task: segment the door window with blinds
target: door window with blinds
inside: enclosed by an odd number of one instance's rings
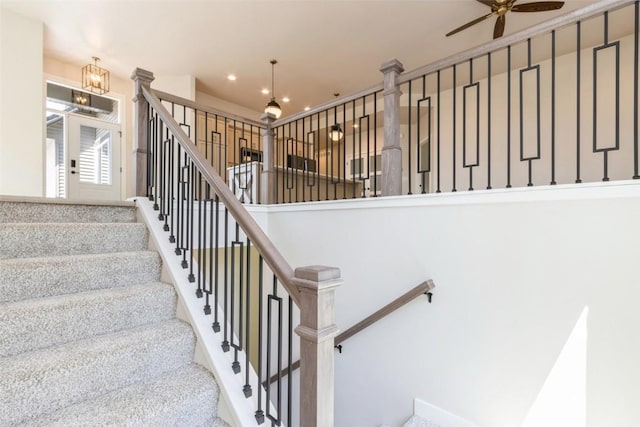
[[[97,128],[80,124],[79,176],[79,180],[86,183],[110,185],[112,182],[112,163],[111,159],[112,149],[112,143],[111,132],[106,129]]]

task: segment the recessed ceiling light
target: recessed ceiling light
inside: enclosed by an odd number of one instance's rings
[[[232,81],[236,81],[237,79],[237,77],[233,74],[229,74],[227,77],[228,80]]]
[[[270,93],[269,89],[263,88],[261,91],[262,94],[267,95]]]
[[[290,99],[288,97],[284,97],[283,96],[282,101],[286,103],[290,102]]]
[[[307,105],[304,109],[304,111],[309,111],[310,109],[309,105],[308,107]]]

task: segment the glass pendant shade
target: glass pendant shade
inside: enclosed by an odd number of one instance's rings
[[[100,59],[93,56],[94,64],[89,64],[82,68],[82,88],[91,92],[102,95],[110,91],[110,80],[109,71],[98,66],[97,63]]]
[[[282,111],[280,106],[275,99],[274,80],[274,67],[276,63],[277,65],[277,60],[274,59],[270,61],[272,66],[271,68],[272,86],[271,90],[272,98],[265,107],[264,113],[273,115],[278,119],[281,115]]]
[[[331,140],[335,142],[339,141],[341,140],[343,136],[343,132],[339,124],[335,124],[331,126],[329,134]]]
[[[281,115],[282,111],[279,104],[276,102],[274,98],[272,98],[266,106],[264,111],[265,113],[274,115],[277,120]]]

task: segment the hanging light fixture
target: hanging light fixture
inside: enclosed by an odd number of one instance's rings
[[[272,86],[271,95],[272,95],[271,99],[266,106],[264,111],[265,113],[275,115],[276,119],[280,117],[282,112],[280,106],[275,99],[274,86],[274,67],[276,63],[277,65],[277,60],[274,59],[270,61],[272,68]]]
[[[334,120],[335,124],[330,127],[329,135],[331,140],[334,142],[337,142],[341,140],[344,134],[340,126],[337,122],[337,108],[334,107]],[[339,93],[333,93],[336,98],[339,96]]]
[[[82,86],[84,89],[101,95],[110,91],[110,84],[109,71],[98,66],[97,62],[101,59],[97,57],[92,57],[94,64],[88,64],[82,68]]]
[[[72,102],[76,104],[82,105],[86,105],[89,101],[89,96],[86,95],[89,95],[81,91],[72,90]]]

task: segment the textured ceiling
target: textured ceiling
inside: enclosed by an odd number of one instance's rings
[[[450,30],[488,12],[489,8],[474,0],[369,1],[271,0],[128,0],[2,0],[2,5],[21,14],[43,21],[45,26],[45,54],[82,67],[93,54],[102,58],[102,66],[127,79],[134,68],[141,67],[160,75],[194,75],[199,89],[217,97],[260,111],[269,98],[259,90],[270,85],[270,59],[277,58],[275,95],[291,97],[290,104],[282,104],[285,116],[333,98],[333,92],[347,94],[381,82],[380,64],[395,57],[409,70],[490,41],[495,20],[490,19],[452,37],[443,36]],[[567,0],[564,8],[555,12],[508,14],[505,35],[595,2],[591,0]],[[226,79],[228,73],[237,74],[238,80],[232,83]]]

